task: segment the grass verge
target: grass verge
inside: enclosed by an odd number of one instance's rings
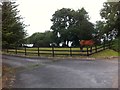
[[[120,56],[120,54],[119,53],[115,51],[110,49],[106,49],[106,50],[96,53],[91,55],[90,57],[99,58],[104,58],[108,57],[108,58],[112,57],[116,57]]]

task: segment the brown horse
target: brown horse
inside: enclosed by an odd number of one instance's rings
[[[92,46],[96,43],[92,40],[81,40],[80,42],[80,46],[81,50],[82,50],[84,46]]]

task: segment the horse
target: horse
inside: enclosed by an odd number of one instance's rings
[[[83,47],[86,46],[93,46],[95,44],[95,40],[94,42],[91,38],[91,40],[80,40],[80,49],[83,50]]]

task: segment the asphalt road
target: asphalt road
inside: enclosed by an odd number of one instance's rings
[[[118,62],[117,58],[116,60],[59,60],[55,62],[51,61],[53,60],[41,59],[33,59],[16,57],[8,56],[3,55],[3,59],[2,57],[3,63],[5,63],[10,65],[14,68],[19,68],[17,72],[16,73],[16,78],[15,83],[13,87],[16,88],[117,88],[118,86]]]

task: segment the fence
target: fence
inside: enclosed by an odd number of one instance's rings
[[[74,56],[74,55],[87,56],[91,55],[98,52],[102,51],[111,47],[112,45],[112,43],[108,42],[109,43],[104,43],[100,45],[96,45],[89,47],[91,46],[84,47],[82,51],[80,48],[81,47],[69,47],[65,48],[61,47],[43,47],[45,48],[41,47],[34,48],[22,47],[17,47],[13,49],[6,49],[2,51],[4,52],[17,54],[28,55],[43,56],[43,55],[47,56],[51,56],[53,57],[61,55]]]

